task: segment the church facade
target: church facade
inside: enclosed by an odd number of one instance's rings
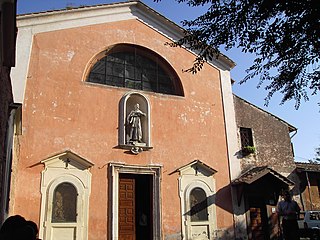
[[[12,185],[10,195],[10,214],[20,214],[38,223],[41,239],[201,239],[235,239],[235,224],[243,217],[234,215],[233,193],[230,183],[240,170],[239,161],[234,155],[237,147],[236,141],[226,141],[237,137],[231,86],[230,70],[235,64],[223,55],[204,66],[198,74],[192,74],[182,71],[192,66],[196,54],[185,48],[173,48],[165,44],[181,38],[183,29],[140,2],[127,2],[24,15],[18,17],[17,67],[12,73],[15,102],[22,103],[20,132],[14,136],[15,151],[13,159]]]

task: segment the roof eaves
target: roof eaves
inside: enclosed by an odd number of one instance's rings
[[[31,13],[21,14],[17,15],[17,19],[20,20],[26,19],[34,17],[43,17],[56,14],[63,14],[71,12],[76,12],[87,11],[91,9],[96,9],[111,8],[119,6],[135,6],[139,9],[144,12],[148,12],[157,17],[157,20],[160,21],[171,28],[179,34],[176,34],[177,39],[172,39],[175,41],[184,36],[184,28],[183,28],[171,20],[167,18],[155,10],[148,6],[144,3],[140,1],[132,0],[128,0],[130,1],[125,1],[105,4],[91,5],[59,9],[52,10],[39,12],[35,13]],[[232,69],[236,66],[235,62],[221,52],[216,59],[223,67]],[[197,53],[190,50],[186,45],[185,49],[189,51],[196,55]],[[207,62],[210,64],[216,65],[214,60]]]
[[[296,165],[296,169],[301,171],[308,172],[320,172],[320,164],[316,163],[307,163],[297,162],[295,163]]]
[[[35,16],[39,16],[51,14],[57,14],[61,13],[70,12],[81,11],[96,8],[106,8],[113,7],[119,5],[132,5],[136,4],[141,1],[129,0],[128,1],[124,1],[111,3],[106,4],[86,5],[84,5],[76,7],[72,7],[68,8],[68,7],[60,9],[56,9],[38,12],[31,13],[19,14],[17,15],[17,19],[20,19],[26,17]]]
[[[235,185],[243,183],[250,184],[261,178],[269,173],[273,175],[275,177],[289,185],[294,185],[294,183],[289,179],[275,171],[271,168],[267,166],[263,166],[261,167],[255,167],[250,169],[239,176],[239,177],[232,181],[232,184]]]

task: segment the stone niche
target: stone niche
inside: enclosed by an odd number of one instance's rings
[[[129,92],[122,97],[120,101],[119,108],[119,147],[126,149],[130,149],[132,153],[137,154],[143,151],[151,149],[150,119],[150,105],[149,101],[145,96],[138,92]]]

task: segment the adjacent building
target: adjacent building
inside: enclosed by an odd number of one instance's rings
[[[0,225],[7,216],[9,210],[8,207],[9,192],[10,186],[10,174],[12,154],[13,123],[15,118],[15,113],[18,106],[14,104],[13,97],[10,74],[11,68],[15,66],[16,29],[16,1],[12,0],[0,0]]]
[[[298,196],[300,191],[297,187],[299,184],[299,179],[295,173],[295,165],[293,152],[291,144],[291,138],[297,130],[296,128],[283,120],[267,112],[239,97],[234,94],[234,103],[238,133],[238,146],[239,151],[235,154],[240,159],[241,169],[241,174],[231,183],[237,192],[238,200],[238,205],[242,204],[246,217],[246,221],[247,231],[249,239],[278,239],[280,235],[279,220],[275,210],[282,190],[287,189],[292,189],[295,199],[299,200]]]
[[[302,210],[320,210],[320,164],[316,162],[310,163],[305,163],[300,162],[296,163],[296,173],[299,177],[300,181],[299,187]]]

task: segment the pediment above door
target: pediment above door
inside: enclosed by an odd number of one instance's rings
[[[46,159],[41,161],[45,166],[45,168],[57,168],[72,169],[76,169],[83,170],[91,168],[95,164],[91,162],[82,157],[75,153],[69,150],[66,151],[55,155],[54,155]]]
[[[199,160],[194,160],[188,164],[181,167],[174,171],[175,172],[179,172],[181,176],[182,175],[186,175],[201,176],[206,176],[206,177],[214,175],[217,171],[211,167]]]

